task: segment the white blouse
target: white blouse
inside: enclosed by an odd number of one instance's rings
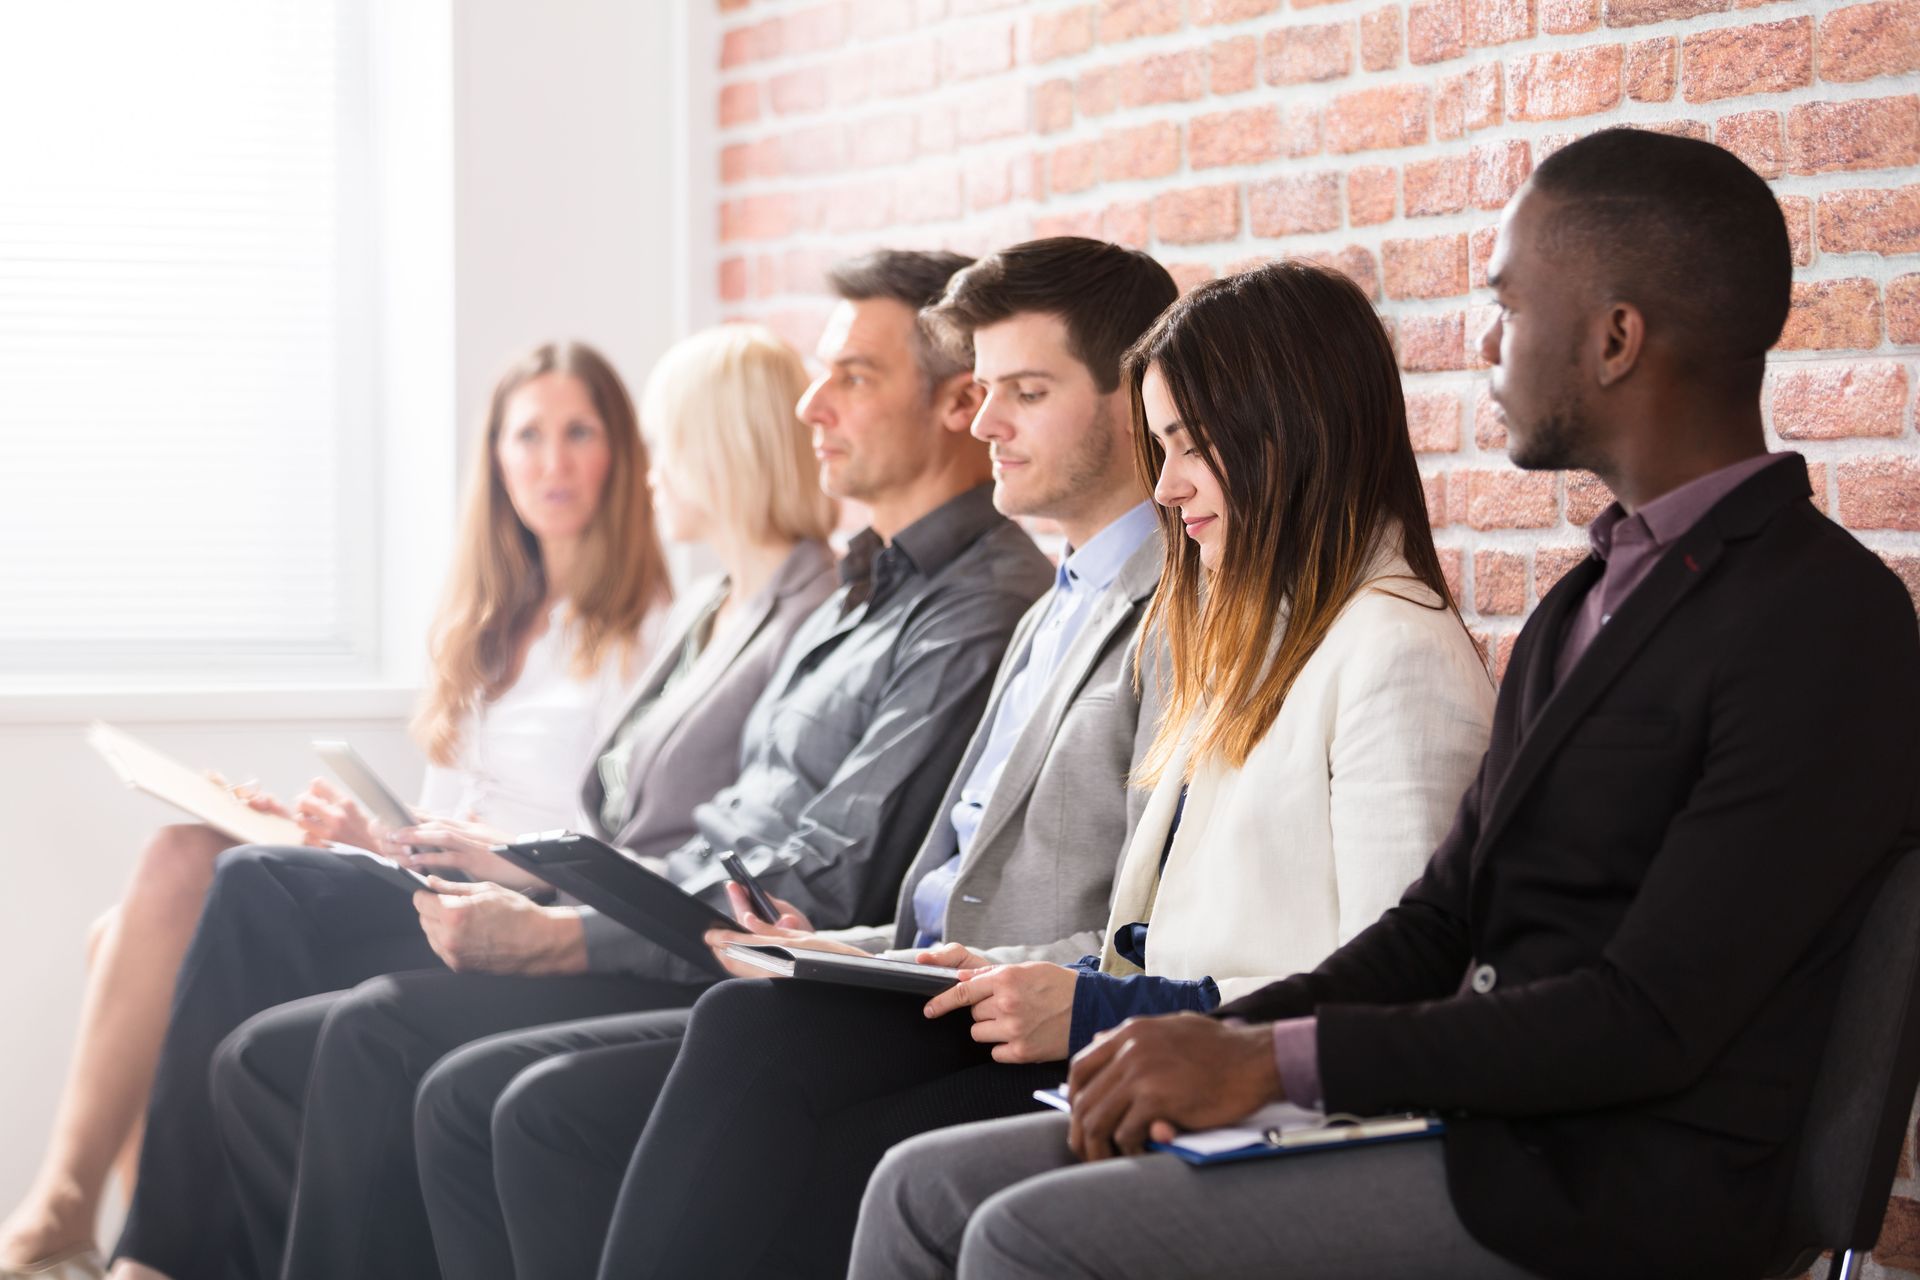
[[[530,645],[519,676],[499,697],[474,709],[461,733],[457,762],[451,767],[428,764],[419,806],[423,813],[464,819],[473,814],[487,824],[516,834],[573,826],[583,782],[595,751],[626,703],[631,684],[644,667],[665,609],[650,612],[631,662],[623,666],[618,651],[609,654],[596,672],[582,678],[571,668],[577,645],[576,629],[566,621],[564,601],[549,614],[547,630]]]

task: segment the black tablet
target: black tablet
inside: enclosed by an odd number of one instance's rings
[[[738,931],[739,925],[733,918],[652,871],[631,856],[593,837],[564,831],[525,837],[491,849],[517,866],[688,961],[716,974],[726,974],[703,940],[705,932],[716,927]]]

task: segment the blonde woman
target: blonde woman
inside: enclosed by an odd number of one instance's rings
[[[461,870],[477,881],[407,897],[307,850],[238,850],[220,872],[184,968],[161,1058],[134,1200],[115,1263],[115,1280],[219,1276],[236,1261],[238,1211],[289,1189],[296,1135],[259,1144],[236,1132],[233,1103],[253,1088],[255,1070],[308,1071],[319,1026],[345,1001],[415,991],[433,1019],[415,1038],[420,1068],[467,1040],[538,1023],[624,1011],[664,989],[623,972],[634,934],[572,904],[542,905],[522,891],[544,889],[487,851],[513,828],[447,815],[388,835],[396,853],[418,867]],[[808,437],[793,412],[807,379],[798,357],[765,328],[738,326],[706,332],[675,346],[655,368],[642,403],[657,466],[650,478],[668,534],[713,545],[725,574],[690,591],[664,627],[652,658],[588,761],[573,760],[575,809],[549,825],[574,826],[644,857],[666,854],[694,835],[693,808],[737,776],[744,722],[798,626],[837,585],[826,540],[835,512],[816,482]],[[299,1168],[299,1187],[347,1220],[315,1228],[343,1250],[372,1246],[394,1274],[432,1274],[432,1263],[411,1264],[406,1233],[379,1226],[379,1214],[405,1206],[366,1203],[375,1179],[408,1165],[350,1159]],[[399,1074],[397,1098],[354,1091],[356,1116],[406,1115],[413,1083]],[[253,1272],[278,1274],[279,1242],[249,1230]],[[323,1267],[324,1275],[370,1275],[370,1259]],[[347,1143],[350,1126],[323,1124],[327,1143]],[[352,1185],[335,1188],[326,1179],[351,1168]],[[282,1103],[312,1095],[289,1086]]]
[[[670,587],[644,480],[649,465],[627,391],[606,359],[582,344],[548,344],[517,361],[494,389],[448,587],[431,635],[432,674],[413,730],[429,761],[420,807],[428,813],[477,814],[514,830],[561,826],[571,813],[577,774],[643,657],[643,635],[656,624]],[[93,1225],[109,1171],[116,1166],[130,1182],[174,984],[227,838],[203,824],[162,827],[142,852],[124,898],[93,929],[80,1035],[43,1164],[28,1196],[0,1228],[0,1276],[77,1277],[98,1274]],[[318,779],[290,809],[315,845],[333,840],[374,848],[381,840],[364,811]],[[255,807],[287,813],[271,796],[254,795]]]

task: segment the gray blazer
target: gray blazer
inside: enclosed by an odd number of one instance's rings
[[[684,597],[664,629],[661,644],[608,738],[597,750],[582,787],[577,829],[638,855],[661,857],[697,835],[692,808],[733,781],[738,771],[744,723],[780,661],[795,630],[837,587],[832,551],[822,542],[799,544],[773,576],[712,641],[686,676],[647,710],[630,760],[627,817],[618,831],[607,831],[600,818],[604,792],[596,764],[635,705],[657,693],[678,663],[688,630],[726,586],[722,579]],[[618,968],[627,929],[590,911],[585,916],[591,969]]]
[[[1164,543],[1157,533],[1133,553],[1066,655],[1048,690],[1017,738],[985,807],[974,841],[953,885],[946,913],[945,937],[1007,961],[1037,959],[1068,961],[1099,951],[1115,872],[1148,794],[1127,781],[1153,735],[1160,705],[1157,663],[1151,663],[1141,694],[1134,686],[1137,631],[1161,573]],[[950,814],[981,752],[1011,677],[1023,663],[1049,598],[1044,596],[1024,617],[995,679],[988,705],[938,810],[936,820],[902,882],[893,925],[830,934],[871,950],[911,948],[917,934],[911,893],[923,877],[953,856],[958,845]]]

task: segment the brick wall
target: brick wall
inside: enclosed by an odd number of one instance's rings
[[[704,0],[720,8],[716,297],[721,314],[764,319],[810,350],[826,307],[819,284],[824,264],[869,246],[945,246],[976,252],[1036,235],[1078,232],[1148,248],[1185,286],[1271,257],[1298,254],[1338,265],[1369,289],[1395,333],[1436,534],[1470,625],[1502,665],[1527,610],[1584,551],[1584,526],[1610,498],[1592,477],[1521,473],[1508,466],[1473,341],[1488,316],[1484,272],[1498,209],[1539,160],[1579,134],[1620,121],[1685,133],[1727,145],[1776,186],[1799,263],[1793,314],[1769,375],[1767,411],[1771,442],[1803,451],[1813,464],[1816,501],[1885,557],[1920,598],[1920,445],[1914,422],[1920,373],[1920,0],[1879,0],[1842,6],[1797,0],[1129,0]],[[1920,1273],[1920,1202],[1897,1198],[1880,1264]],[[1900,1191],[1919,1193],[1907,1163]]]

